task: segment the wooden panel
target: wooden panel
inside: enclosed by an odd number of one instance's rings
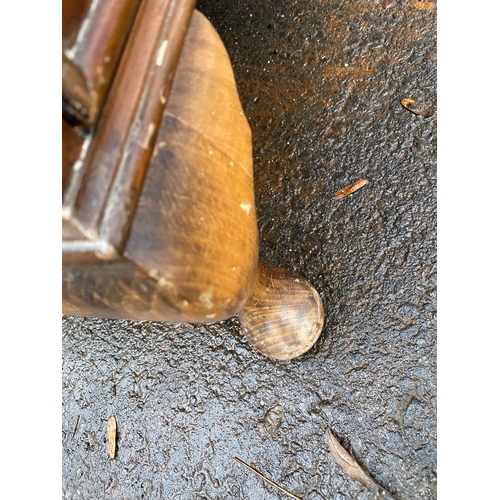
[[[84,137],[78,134],[76,129],[72,127],[64,120],[62,120],[62,187],[63,199],[69,185],[73,168],[76,162],[80,157],[84,141]]]
[[[178,295],[177,306],[199,321],[226,317],[241,307],[249,295],[255,277],[258,254],[258,240],[253,183],[251,133],[240,103],[229,59],[221,40],[206,18],[195,11],[185,42],[173,85],[130,234],[125,253],[128,258],[168,282]]]
[[[228,318],[240,310],[252,290],[256,274],[258,254],[258,236],[253,187],[251,133],[239,100],[228,56],[220,39],[208,21],[200,13],[194,12],[166,109],[164,113],[124,253],[109,261],[91,262],[88,256],[79,259],[75,253],[65,261],[63,291],[65,297],[64,312],[70,314],[175,321],[217,321]]]
[[[91,0],[62,0],[62,33],[63,45],[70,46],[74,43],[80,29],[91,4]]]
[[[112,261],[95,261],[78,258],[73,254],[73,259],[65,264],[62,271],[62,295],[63,299],[62,308],[64,314],[109,318],[135,319],[142,320],[162,320],[181,321],[185,320],[182,311],[175,309],[170,288],[153,277],[149,276],[131,262],[122,258]]]
[[[63,94],[63,108],[67,114],[87,125],[92,125],[96,121],[108,91],[140,0],[63,0],[62,18],[63,36],[62,82]]]
[[[66,220],[76,227],[101,249],[101,258],[115,258],[123,249],[154,141],[168,95],[185,34],[194,6],[194,0],[178,2],[171,0],[143,0],[138,12],[98,125],[87,155],[77,196],[64,210]],[[63,250],[76,251],[89,245],[78,245],[69,238],[70,246],[63,245]]]

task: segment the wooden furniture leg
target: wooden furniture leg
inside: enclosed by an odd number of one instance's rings
[[[322,331],[324,319],[324,312],[321,299],[316,291],[309,282],[289,271],[259,261],[256,284],[252,294],[238,314],[243,331],[255,348],[268,357],[283,360],[295,358],[306,352],[314,345]]]
[[[106,256],[90,256],[84,252],[67,252],[63,261],[63,311],[68,314],[148,320],[206,322],[220,321],[238,313],[244,333],[261,353],[277,359],[292,359],[309,350],[316,341],[323,327],[323,307],[318,294],[307,281],[287,271],[258,262],[258,235],[254,198],[251,132],[240,103],[229,59],[221,40],[207,19],[194,10],[184,42],[169,96],[158,130],[139,196],[122,250]]]

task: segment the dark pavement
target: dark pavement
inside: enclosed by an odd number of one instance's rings
[[[401,107],[400,99],[411,98],[436,106],[436,11],[431,2],[347,1],[201,1],[197,6],[216,27],[230,54],[240,95],[253,132],[255,188],[262,260],[292,270],[306,277],[317,288],[325,307],[325,328],[316,346],[303,357],[287,362],[272,361],[258,354],[240,334],[238,319],[192,328],[184,324],[108,320],[63,317],[63,497],[69,499],[280,499],[286,496],[234,461],[236,455],[302,499],[376,499],[360,484],[353,481],[332,460],[326,442],[327,427],[379,484],[400,500],[436,499],[436,320],[436,114],[426,119]],[[109,460],[106,444],[106,420],[116,415],[119,435],[116,460]],[[283,414],[280,428],[270,434],[262,431],[264,414],[279,404]],[[334,202],[333,193],[363,177],[370,182],[350,197]]]

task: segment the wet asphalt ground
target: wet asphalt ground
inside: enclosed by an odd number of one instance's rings
[[[292,270],[306,277],[317,288],[325,307],[325,328],[316,346],[301,358],[283,363],[264,358],[242,337],[236,317],[218,324],[194,325],[63,317],[63,351],[62,494],[66,499],[281,499],[287,497],[233,460],[236,455],[302,499],[376,499],[360,484],[352,480],[335,464],[326,444],[327,427],[371,476],[397,499],[435,500],[437,479],[436,426],[436,263],[436,114],[427,118],[408,112],[399,102],[408,97],[436,106],[436,11],[432,2],[349,1],[202,1],[197,5],[217,29],[230,55],[240,96],[253,133],[255,189],[262,260]],[[113,414],[118,422],[118,448],[114,461],[107,454],[106,421]],[[370,182],[350,197],[334,201],[333,193],[363,177]],[[282,419],[269,427],[262,422],[267,411],[280,406]]]

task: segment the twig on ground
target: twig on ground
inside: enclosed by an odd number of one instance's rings
[[[257,470],[244,462],[240,459],[234,456],[234,460],[243,465],[263,479],[278,489],[292,498],[296,499],[297,500],[301,500],[301,499],[280,486],[271,480],[269,479]]]
[[[114,459],[116,451],[116,418],[113,416],[108,419],[107,425],[108,445],[108,449],[110,458]]]

